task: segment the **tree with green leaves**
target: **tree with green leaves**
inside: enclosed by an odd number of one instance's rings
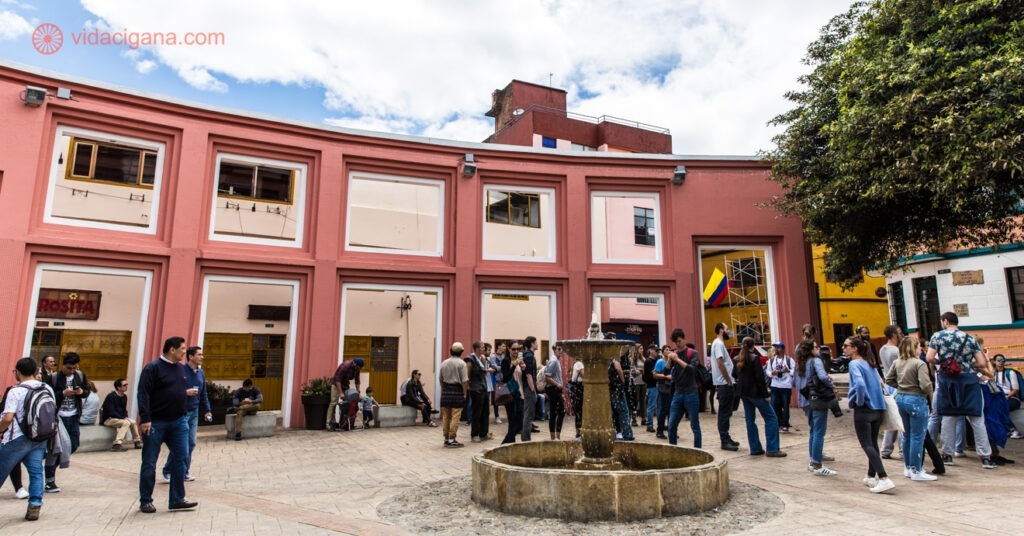
[[[803,61],[813,70],[799,79],[804,87],[785,96],[796,106],[771,121],[785,130],[774,138],[775,148],[762,156],[773,163],[772,179],[782,184],[785,192],[772,203],[784,213],[798,215],[805,223],[808,240],[827,247],[826,271],[833,280],[851,285],[866,268],[889,272],[900,267],[902,259],[918,253],[1020,242],[1024,236],[1024,173],[1024,2],[1005,0],[878,0],[857,3],[826,25]]]

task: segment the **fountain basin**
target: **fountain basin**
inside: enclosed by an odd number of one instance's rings
[[[604,520],[628,521],[687,514],[711,509],[723,504],[729,497],[728,463],[703,450],[668,445],[633,442],[614,442],[611,457],[622,466],[622,470],[579,470],[572,467],[585,454],[579,441],[548,441],[504,445],[478,454],[472,459],[473,482],[472,499],[478,503],[505,513],[579,521]]]

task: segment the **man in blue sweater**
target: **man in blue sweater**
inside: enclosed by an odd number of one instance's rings
[[[164,342],[162,356],[148,364],[140,374],[138,389],[139,423],[143,439],[142,461],[140,471],[140,512],[155,513],[152,494],[155,483],[155,467],[162,444],[167,444],[172,460],[170,471],[169,510],[191,509],[199,503],[186,500],[184,485],[185,466],[188,455],[188,436],[189,432],[187,414],[188,397],[198,395],[198,390],[188,383],[185,367],[182,363],[186,354],[185,338],[172,336]]]
[[[188,396],[187,415],[189,428],[188,455],[186,461],[186,472],[184,477],[185,481],[193,481],[194,477],[190,473],[192,455],[197,443],[197,433],[199,422],[199,414],[201,409],[207,422],[212,421],[212,414],[205,383],[205,375],[201,368],[204,358],[202,348],[198,346],[192,346],[187,348],[186,355],[187,363],[185,367],[186,378],[189,386],[198,390],[198,395]],[[169,456],[162,471],[165,482],[170,482],[170,472],[172,460]]]

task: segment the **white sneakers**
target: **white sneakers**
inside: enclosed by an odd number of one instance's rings
[[[894,488],[895,486],[894,482],[889,478],[882,480],[878,480],[876,485],[870,488],[870,492],[875,493],[882,493],[890,490]]]
[[[617,433],[615,436],[616,441],[617,440],[621,440],[623,439],[623,435],[621,433]]]
[[[912,471],[910,478],[914,481],[934,481],[938,479],[938,477],[934,475],[928,473],[922,470],[923,471]]]
[[[1017,430],[1013,430],[1010,435],[1009,437],[1012,439],[1018,439],[1022,438],[1022,434],[1018,431]]]
[[[838,472],[822,465],[822,466],[815,468],[812,466],[808,467],[812,474],[819,476],[833,476],[838,474]]]
[[[29,492],[23,487],[22,487],[17,490],[15,494],[15,498],[20,499],[25,499],[29,497]]]
[[[878,480],[876,478],[872,477],[865,477],[862,481],[866,486],[870,488],[874,488],[878,484]]]

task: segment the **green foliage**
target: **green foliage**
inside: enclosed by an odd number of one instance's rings
[[[776,148],[762,156],[774,162],[772,178],[783,185],[786,194],[773,202],[776,208],[804,219],[808,239],[829,249],[826,269],[831,279],[850,285],[864,269],[877,268],[886,273],[899,268],[901,259],[920,252],[1004,244],[1022,239],[1021,202],[1024,184],[1024,2],[1004,0],[879,0],[855,3],[849,11],[834,18],[809,47],[805,61],[813,70],[799,79],[805,88],[785,95],[796,106],[771,121],[786,128],[775,138]]]
[[[326,375],[325,377],[313,378],[305,382],[301,387],[302,391],[302,395],[330,395],[332,384],[332,377]]]
[[[206,385],[207,396],[211,403],[218,401],[225,401],[230,402],[232,398],[232,391],[227,387],[207,380]]]

